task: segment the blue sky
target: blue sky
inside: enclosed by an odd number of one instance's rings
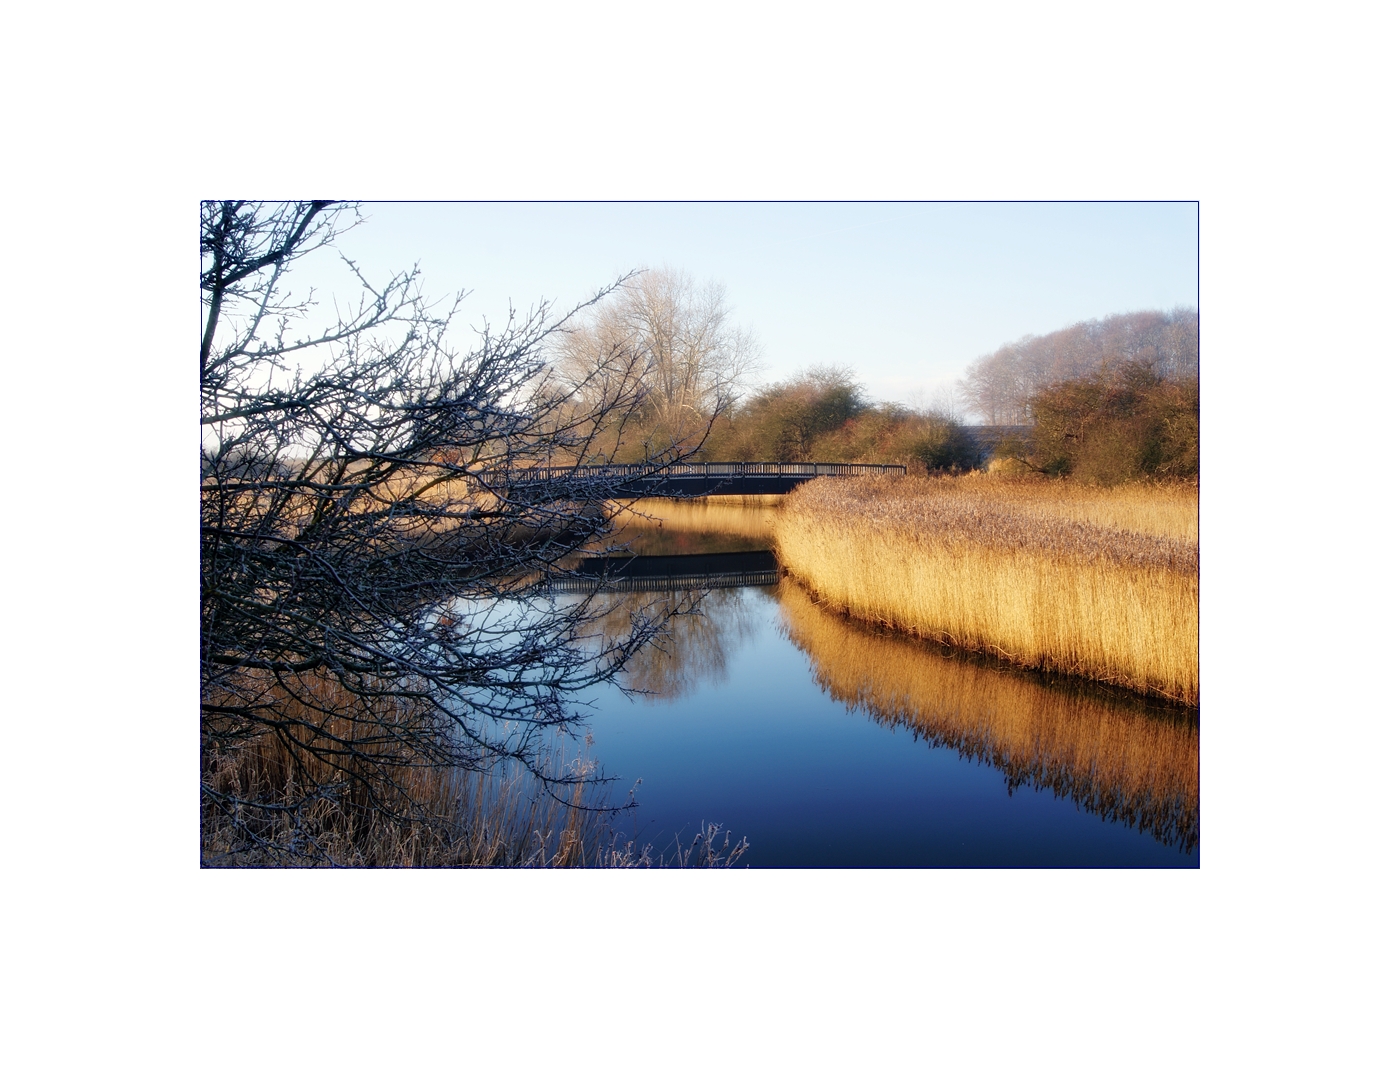
[[[725,285],[735,324],[754,329],[764,352],[763,381],[777,380],[813,364],[848,364],[878,401],[929,398],[958,380],[970,362],[1010,340],[1114,313],[1197,304],[1197,212],[1195,203],[373,203],[362,206],[366,222],[342,238],[340,247],[375,278],[418,261],[430,295],[469,289],[464,320],[500,322],[512,300],[518,308],[545,299],[571,305],[629,269],[670,266]],[[303,260],[292,280],[337,289],[319,265]]]

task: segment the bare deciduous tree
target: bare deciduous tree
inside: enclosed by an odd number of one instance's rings
[[[618,353],[641,357],[645,362],[643,381],[646,406],[634,414],[641,425],[632,427],[633,438],[644,437],[656,452],[686,452],[702,444],[716,418],[731,409],[759,362],[759,346],[751,333],[731,326],[723,288],[716,282],[700,287],[686,273],[667,268],[642,272],[593,309],[587,321],[560,338],[559,367],[569,369],[574,377],[618,359]],[[592,378],[599,389],[608,381],[605,375]]]
[[[346,259],[361,294],[322,329],[307,330],[315,305],[287,296],[285,275],[298,258],[327,247],[359,218],[355,208],[319,201],[280,204],[205,202],[201,215],[201,726],[204,817],[233,828],[237,842],[314,853],[314,835],[297,837],[308,813],[317,806],[407,823],[433,816],[411,777],[425,770],[468,770],[517,761],[561,797],[571,794],[577,777],[540,758],[543,734],[576,718],[568,696],[616,671],[657,630],[658,618],[640,611],[598,651],[576,642],[595,614],[588,600],[568,604],[539,597],[535,581],[559,568],[561,558],[607,532],[605,501],[619,490],[606,479],[540,480],[529,469],[592,453],[600,431],[651,403],[648,354],[627,346],[600,345],[564,372],[545,353],[568,319],[544,306],[511,318],[499,332],[482,327],[470,352],[456,352],[447,340],[460,297],[440,309],[423,299],[416,268],[376,284]],[[280,757],[276,773],[250,775],[238,755],[273,744]]]

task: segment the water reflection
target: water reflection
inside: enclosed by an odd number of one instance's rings
[[[579,559],[571,572],[548,579],[548,587],[560,591],[590,592],[600,588],[621,591],[650,591],[723,588],[769,585],[778,582],[779,572],[776,557],[769,549],[705,553],[652,555],[615,555]]]
[[[1193,719],[1170,707],[1155,707],[1147,700],[1064,679],[1050,680],[1020,670],[998,667],[924,642],[866,628],[820,608],[793,582],[785,579],[777,592],[784,634],[809,657],[816,682],[833,698],[880,721],[907,726],[919,736],[996,767],[1006,776],[1009,790],[1028,782],[1071,798],[1087,810],[1151,833],[1158,840],[1188,851],[1199,839],[1199,730]]]
[[[1069,838],[1069,824],[1049,825],[1018,787],[1044,789],[1068,807],[1147,834],[1184,859],[1199,843],[1199,732],[1197,720],[1180,709],[1098,685],[1024,671],[860,624],[822,609],[791,579],[746,590],[716,588],[719,556],[763,548],[772,512],[669,503],[661,524],[638,520],[624,529],[631,550],[655,554],[625,565],[620,557],[586,566],[611,590],[593,595],[608,609],[599,626],[620,635],[636,612],[674,611],[671,629],[627,663],[623,681],[660,715],[669,702],[677,717],[613,719],[617,751],[636,755],[635,775],[648,776],[654,803],[701,802],[749,835],[766,819],[769,839],[792,836],[783,864],[847,864],[839,858],[871,857],[870,831],[851,831],[845,847],[832,838],[833,820],[847,827],[923,828],[924,845],[859,864],[964,863],[937,858],[970,857],[953,827],[1004,817],[958,817],[955,810],[923,809],[960,788],[928,779],[937,763],[910,762],[852,736],[841,762],[847,810],[822,809],[834,779],[822,764],[832,732],[818,708],[844,709],[966,757],[1017,799],[1014,837],[973,863],[1028,863],[1017,858],[1087,857]],[[804,657],[816,706],[780,661],[801,672],[779,649]],[[633,581],[662,579],[695,589],[626,590],[630,570]],[[1091,863],[1136,863],[1130,850]],[[873,799],[898,795],[900,808],[881,810]],[[738,775],[739,766],[764,769],[758,782]],[[768,650],[757,677],[751,660],[758,649]],[[763,845],[752,835],[759,864]],[[991,824],[978,834],[1001,835]],[[771,779],[771,793],[757,784]]]
[[[598,638],[617,638],[629,633],[633,616],[644,613],[653,617],[668,616],[670,621],[665,632],[632,656],[623,668],[620,684],[646,702],[670,701],[705,687],[724,683],[728,677],[728,665],[734,650],[754,636],[758,623],[744,607],[740,589],[722,589],[600,594],[596,600],[606,607],[596,624]]]

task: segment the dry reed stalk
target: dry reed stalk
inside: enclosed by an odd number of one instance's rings
[[[778,506],[786,495],[754,495],[751,499],[739,496],[690,500],[660,499],[643,499],[619,509],[615,519],[619,525],[619,539],[629,529],[639,530],[659,527],[669,531],[703,534],[727,534],[766,542],[771,540]]]
[[[203,783],[227,801],[206,794],[201,815],[201,857],[204,865],[306,865],[422,867],[502,866],[569,867],[587,864],[590,854],[602,858],[615,842],[601,812],[590,804],[592,766],[580,757],[566,766],[562,754],[554,755],[555,772],[573,780],[565,802],[545,792],[520,769],[497,764],[476,769],[429,766],[383,728],[395,720],[394,699],[384,699],[377,724],[355,713],[353,703],[332,679],[301,679],[304,696],[273,686],[264,713],[267,731],[205,745]]]
[[[325,677],[304,682],[311,705],[287,691],[265,709],[269,731],[204,747],[202,784],[225,797],[223,801],[206,793],[201,809],[201,864],[213,867],[339,866],[344,867],[732,867],[749,847],[746,839],[716,841],[720,826],[707,823],[689,848],[678,842],[673,852],[628,840],[609,826],[604,784],[592,778],[596,767],[581,754],[569,762],[560,748],[544,763],[567,786],[563,800],[547,791],[521,767],[500,762],[477,769],[427,766],[383,734],[381,723],[392,720],[392,710],[380,708],[380,728],[352,715],[352,703]],[[375,781],[379,801],[369,801],[363,788],[366,775]],[[345,756],[346,743],[356,743],[360,755],[352,761]],[[306,750],[312,743],[322,748],[319,760]],[[283,734],[293,735],[301,745],[290,746]]]
[[[959,481],[960,492],[1010,504],[1036,518],[1069,520],[1142,534],[1192,542],[1198,540],[1198,486],[1190,482],[1167,482],[1103,487],[1043,478],[988,478],[974,474]]]
[[[776,546],[784,567],[830,606],[866,620],[957,646],[990,653],[1022,666],[1066,672],[1193,704],[1198,703],[1198,557],[1195,543],[1060,517],[1035,505],[1065,500],[1027,488],[983,490],[988,479],[816,480],[795,492],[776,519]]]
[[[1148,830],[1159,840],[1188,849],[1199,837],[1199,731],[1189,718],[1178,714],[1149,711],[1141,699],[1110,700],[1103,694],[1084,694],[1085,683],[1053,686],[1020,673],[997,671],[970,662],[966,655],[942,655],[925,644],[856,626],[823,610],[797,585],[785,579],[778,590],[783,626],[790,639],[810,657],[818,683],[833,697],[884,722],[906,725],[921,736],[998,767],[1013,786],[1028,782],[1074,799],[1090,811]]]

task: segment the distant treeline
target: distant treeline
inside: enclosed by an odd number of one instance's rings
[[[1179,308],[1169,312],[1143,311],[1082,322],[1055,332],[1011,342],[972,363],[959,389],[968,410],[988,425],[1024,425],[1034,421],[1033,400],[1047,387],[1070,380],[1111,374],[1116,367],[1127,364],[1145,365],[1161,379],[1182,380],[1197,377],[1199,360],[1198,315],[1195,309]]]
[[[1015,457],[1024,470],[1106,484],[1142,477],[1195,477],[1199,471],[1198,315],[1193,308],[1112,316],[1008,344],[971,365],[961,391],[968,406],[988,424],[1031,429],[1005,439],[1000,455]],[[967,470],[979,464],[979,441],[950,413],[920,412],[895,403],[869,403],[849,369],[817,368],[752,393],[717,422],[702,452],[715,459],[850,461],[904,463],[918,470]]]
[[[632,398],[612,406],[615,415],[593,429],[577,455],[593,462],[686,456],[699,460],[903,463],[915,471],[968,471],[984,460],[989,431],[966,429],[950,408],[922,410],[891,402],[872,402],[850,368],[814,366],[783,381],[750,389],[759,347],[752,335],[731,328],[721,287],[700,287],[681,272],[660,269],[629,283],[566,335],[555,362],[581,401],[595,404],[599,397]],[[1193,476],[1198,470],[1198,318],[1194,308],[1115,315],[1007,344],[971,364],[959,390],[963,403],[985,425],[1022,429],[1004,441],[1000,455],[1016,457],[1021,469],[1108,483],[1144,476]]]
[[[1015,459],[1028,470],[1100,483],[1114,483],[1141,477],[1196,477],[1199,472],[1198,316],[1195,310],[1180,308],[1169,312],[1147,311],[1084,322],[1050,334],[1024,338],[974,362],[960,387],[964,402],[988,423],[1030,425],[1029,436],[1006,440],[999,452]]]
[[[715,459],[839,462],[904,463],[918,470],[966,470],[978,464],[977,443],[951,415],[913,409],[893,402],[870,403],[849,368],[815,367],[785,381],[760,388],[717,422],[702,452]]]
[[[949,413],[920,412],[899,404],[871,402],[849,368],[813,367],[782,382],[750,388],[760,349],[754,336],[732,326],[722,286],[698,284],[682,271],[660,269],[641,274],[594,308],[564,334],[555,355],[555,368],[585,413],[605,398],[624,399],[612,405],[613,416],[589,432],[579,458],[597,462],[687,456],[698,460],[827,461],[904,463],[916,469],[966,469],[978,463],[977,447]]]

